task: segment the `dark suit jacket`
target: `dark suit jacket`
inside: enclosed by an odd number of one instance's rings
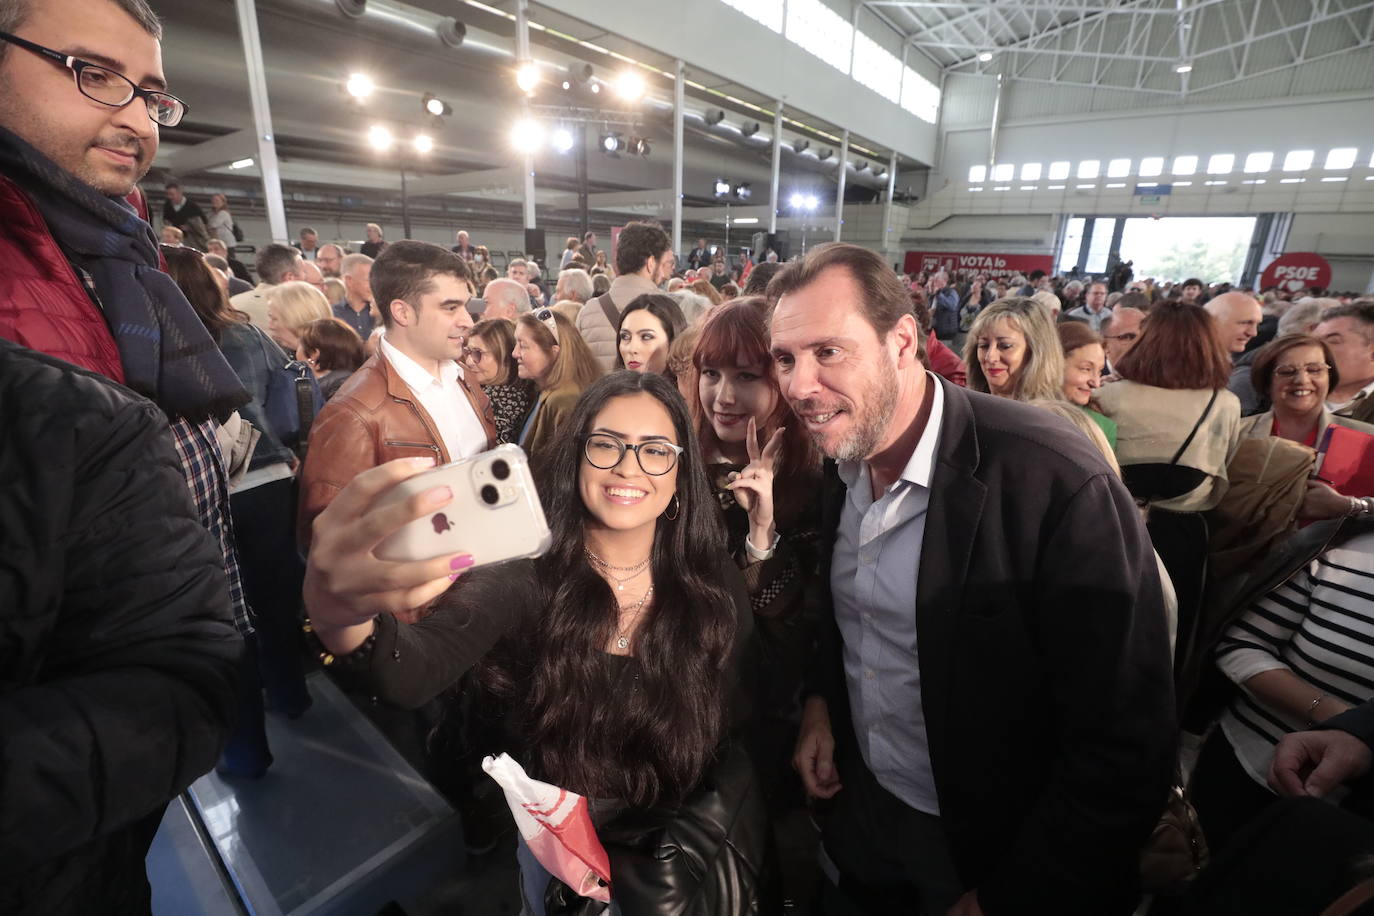
[[[985,913],[1130,913],[1137,883],[1139,851],[1161,813],[1173,770],[1176,731],[1171,666],[1161,591],[1150,540],[1130,495],[1087,438],[1060,418],[1028,406],[944,383],[944,413],[920,560],[916,614],[923,708],[941,816],[964,886],[977,889]],[[809,690],[827,697],[837,742],[855,742],[834,615],[825,613],[820,652]],[[846,489],[828,462],[823,511],[822,580],[828,593],[830,559]]]

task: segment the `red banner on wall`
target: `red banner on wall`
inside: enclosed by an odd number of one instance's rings
[[[1312,288],[1326,289],[1331,285],[1332,270],[1328,262],[1318,254],[1309,252],[1291,252],[1280,256],[1265,268],[1260,279],[1260,289],[1265,290],[1276,287],[1289,292],[1296,292]]]
[[[950,273],[985,274],[994,279],[1009,278],[1017,273],[1027,277],[1035,269],[1051,273],[1054,267],[1052,255],[997,254],[958,252],[909,252],[905,254],[904,269],[906,273],[914,275],[922,271],[928,272],[943,269]]]

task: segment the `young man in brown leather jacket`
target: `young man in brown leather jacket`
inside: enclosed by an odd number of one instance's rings
[[[398,457],[434,457],[440,466],[493,447],[496,438],[492,408],[481,388],[466,381],[459,363],[472,320],[465,306],[470,295],[467,264],[457,255],[434,244],[406,240],[390,244],[374,262],[370,280],[373,299],[380,309],[385,332],[376,354],[348,379],[320,413],[312,431],[309,453],[302,472],[299,518],[301,544],[308,547],[311,523],[345,485],[361,472]]]

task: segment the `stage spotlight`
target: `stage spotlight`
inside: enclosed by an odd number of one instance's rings
[[[804,200],[804,207],[809,211],[813,211],[817,209],[819,203],[815,195],[807,195]]]
[[[430,93],[426,93],[423,98],[423,107],[426,112],[436,117],[444,116],[452,114],[452,106]]]
[[[741,135],[744,137],[751,137],[759,131],[761,125],[757,122],[745,122],[741,127]]]
[[[615,88],[617,93],[622,100],[630,102],[636,101],[644,95],[646,87],[643,77],[636,70],[624,70],[615,78]]]
[[[580,62],[568,66],[564,79],[566,89],[574,85],[582,88],[592,81],[593,69],[589,63]]]
[[[434,141],[429,135],[423,134],[418,134],[412,139],[413,147],[418,154],[428,154],[434,149]]]
[[[573,147],[575,143],[573,134],[569,129],[561,127],[554,131],[551,137],[551,144],[555,150],[561,154],[569,152]]]
[[[538,65],[530,60],[519,64],[516,73],[516,84],[524,93],[532,93],[540,80],[540,73]]]
[[[625,148],[630,154],[645,157],[649,156],[650,150],[649,142],[646,138],[638,137],[630,137],[627,142]]]
[[[601,90],[600,84],[595,82],[590,85],[590,90],[592,94],[599,94]]]
[[[544,126],[537,121],[530,119],[521,119],[513,125],[510,136],[512,145],[517,152],[531,154],[537,151],[543,143],[544,137]]]
[[[799,155],[806,151],[810,146],[810,141],[803,139],[797,139],[792,145],[795,153]]]
[[[374,125],[369,129],[368,136],[369,143],[375,150],[384,152],[390,149],[394,142],[394,138],[390,130],[384,126],[380,125]]]
[[[561,84],[561,88],[565,91],[571,90],[571,82],[567,80],[563,80]]]
[[[360,73],[353,73],[348,78],[345,84],[345,88],[349,95],[356,99],[362,100],[371,95],[375,88],[373,81],[367,75]]]
[[[725,118],[725,112],[721,109],[708,109],[704,114],[703,118],[707,126],[714,126],[722,122]]]
[[[747,200],[751,197],[752,189],[750,183],[740,183],[733,188],[733,193],[736,198],[742,201]]]
[[[792,209],[799,210],[803,207],[805,200],[804,196],[799,193],[793,193],[789,199],[789,204]]]
[[[726,179],[719,178],[714,181],[713,188],[714,195],[717,197],[724,197],[729,195],[731,190],[731,185]]]
[[[981,53],[977,56],[978,61],[985,63],[990,62],[994,55],[990,52],[985,51]]]

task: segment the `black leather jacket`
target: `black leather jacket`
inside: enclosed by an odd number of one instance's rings
[[[747,754],[737,745],[726,745],[700,788],[677,808],[630,809],[597,830],[610,858],[613,899],[623,916],[747,916],[780,912],[780,903],[774,882],[768,820],[758,780]],[[580,897],[556,878],[552,879],[544,903],[548,916],[598,916],[609,911],[608,905]]]

